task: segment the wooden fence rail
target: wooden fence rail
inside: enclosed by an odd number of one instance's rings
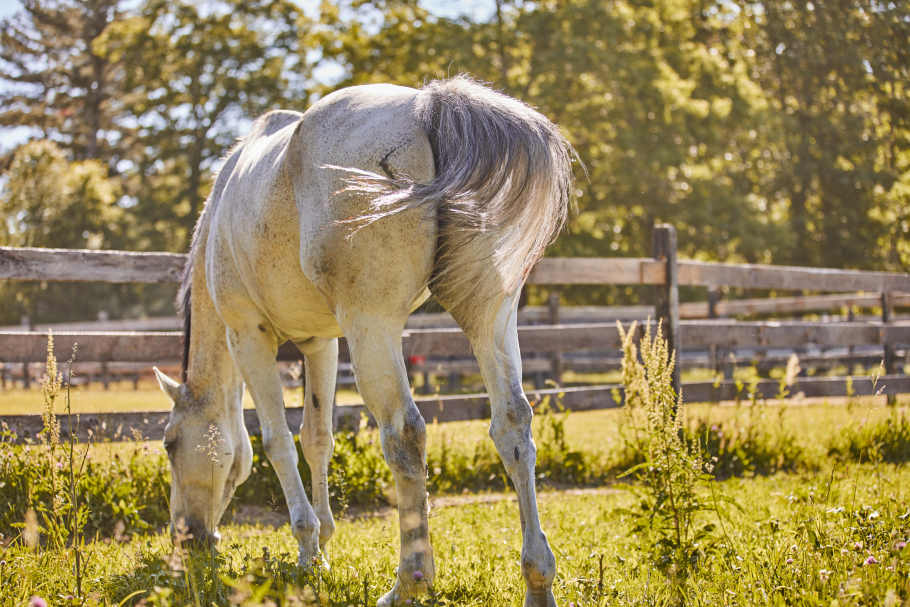
[[[830,347],[839,346],[877,346],[910,344],[910,322],[893,323],[805,322],[742,322],[720,320],[716,321],[679,321],[679,339],[686,348],[702,349],[714,346],[726,349],[743,348],[790,348],[806,346]],[[54,334],[56,356],[61,362],[70,358],[74,344],[78,344],[77,360],[85,362],[118,361],[160,363],[178,361],[181,355],[182,334],[178,332],[63,332]],[[617,351],[621,345],[617,327],[613,322],[566,325],[531,325],[518,327],[520,345],[523,351],[541,353],[562,353],[574,351]],[[472,353],[469,342],[460,329],[453,328],[407,330],[402,336],[402,345],[405,356],[436,356],[471,357]],[[42,333],[22,333],[0,332],[0,360],[15,363],[42,362],[47,358],[47,335]],[[279,351],[279,360],[299,360],[300,353],[288,342]],[[340,352],[342,360],[349,360],[343,339]]]
[[[30,248],[0,247],[0,279],[57,281],[66,282],[163,283],[179,281],[186,258],[184,254]],[[777,289],[786,290],[898,292],[910,293],[910,274],[750,264],[737,264],[678,260],[679,285],[714,287],[724,286],[754,289]],[[586,285],[625,284],[664,285],[666,280],[666,262],[651,258],[546,258],[541,260],[529,275],[528,284],[557,285]]]
[[[671,226],[656,226],[652,258],[554,258],[541,260],[529,275],[529,284],[558,285],[640,284],[653,286],[657,294],[656,319],[660,320],[674,347],[717,350],[844,346],[881,346],[888,373],[883,394],[910,392],[910,379],[897,373],[896,348],[910,344],[910,323],[893,320],[892,308],[909,304],[910,274],[780,266],[718,263],[676,259],[676,234]],[[165,253],[0,248],[0,279],[19,280],[173,283],[179,280],[186,257]],[[180,332],[117,331],[103,332],[62,331],[54,333],[58,360],[68,360],[74,343],[78,343],[78,361],[167,362],[179,359],[181,338]],[[549,355],[556,369],[561,354],[573,351],[614,351],[620,347],[616,324],[590,321],[561,324],[520,326],[519,339],[523,350]],[[737,322],[726,320],[680,320],[685,317],[764,314],[845,306],[882,307],[881,322]],[[401,338],[405,356],[469,357],[472,353],[466,337],[455,327],[409,328]],[[695,304],[679,304],[678,285],[829,292],[833,295],[770,300]],[[485,394],[423,399],[418,403],[428,418],[459,419],[489,415]],[[2,331],[0,335],[0,362],[42,362],[46,355],[46,334],[38,332]],[[874,393],[871,378],[802,379],[790,392],[822,396],[843,395],[850,389],[857,394]],[[564,403],[570,408],[612,407],[621,394],[615,385],[565,389]],[[683,393],[688,401],[737,398],[735,381],[715,383],[685,384]],[[541,319],[584,320],[588,307],[576,313],[551,308],[540,312]],[[762,396],[773,396],[779,389],[778,382],[761,382],[757,389]],[[300,353],[286,343],[279,352],[279,358],[299,359]],[[160,425],[159,414],[137,413],[127,420],[152,419]],[[341,418],[359,410],[355,407],[338,407]],[[4,420],[27,424],[27,420],[4,415]],[[118,417],[93,416],[101,420],[110,419],[112,426]],[[547,391],[534,391],[534,398],[543,398]],[[861,295],[843,293],[863,290]]]

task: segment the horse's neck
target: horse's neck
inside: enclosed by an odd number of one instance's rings
[[[225,326],[216,311],[207,288],[205,274],[204,246],[200,246],[194,253],[190,305],[191,319],[189,351],[187,373],[187,385],[191,393],[198,398],[206,397],[210,398],[220,394],[229,397],[239,389],[241,379],[230,356],[226,342]]]

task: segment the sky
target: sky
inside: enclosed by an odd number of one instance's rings
[[[8,16],[15,12],[21,5],[18,0],[0,0],[0,19]]]

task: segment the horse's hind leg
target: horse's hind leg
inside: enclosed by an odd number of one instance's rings
[[[320,545],[323,549],[334,532],[335,526],[329,501],[328,480],[328,467],[332,454],[334,443],[332,432],[333,408],[335,396],[338,350],[338,339],[314,339],[296,344],[305,355],[305,405],[303,421],[300,428],[301,445],[303,453],[311,472],[313,505],[320,522],[319,535]]]
[[[401,346],[401,338],[404,322],[390,323],[383,319],[363,315],[343,324],[359,389],[369,410],[377,420],[384,455],[396,481],[400,529],[400,560],[395,587],[378,602],[380,607],[400,604],[431,586],[436,571],[429,539],[426,479],[425,423],[411,396]]]
[[[517,492],[523,537],[521,565],[527,588],[525,607],[556,607],[551,588],[555,573],[555,558],[540,525],[536,499],[535,476],[536,450],[531,434],[532,411],[522,388],[522,371],[517,329],[517,305],[518,293],[508,298],[498,307],[485,309],[479,305],[473,318],[456,318],[468,335],[490,396],[492,417],[489,433]]]

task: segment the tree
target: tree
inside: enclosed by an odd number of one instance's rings
[[[841,267],[882,267],[887,249],[875,246],[889,230],[881,211],[882,193],[891,191],[902,171],[896,147],[906,147],[907,97],[898,79],[906,76],[906,39],[909,15],[905,4],[852,0],[820,3],[768,0],[742,4],[743,12],[754,26],[749,33],[749,43],[757,52],[755,73],[770,103],[762,139],[771,152],[770,175],[763,188],[769,198],[787,202],[786,225],[791,234],[791,246],[781,251],[776,259],[787,263]]]
[[[137,124],[135,136],[124,142],[131,164],[126,187],[135,204],[135,212],[146,218],[136,235],[141,247],[184,249],[211,182],[210,171],[255,117],[273,107],[305,108],[308,100],[306,51],[300,46],[300,28],[306,29],[306,19],[297,6],[288,0],[278,1],[221,0],[204,4],[151,0],[142,5],[137,15],[118,21],[108,29],[98,45],[106,58],[125,65],[123,113]]]
[[[102,159],[114,166],[119,125],[115,124],[111,111],[111,101],[118,93],[118,70],[122,67],[96,52],[95,43],[108,24],[122,15],[118,0],[23,0],[21,12],[0,22],[0,79],[5,83],[0,92],[0,126],[31,126],[42,133],[43,138],[57,142],[77,160],[91,158]]]

